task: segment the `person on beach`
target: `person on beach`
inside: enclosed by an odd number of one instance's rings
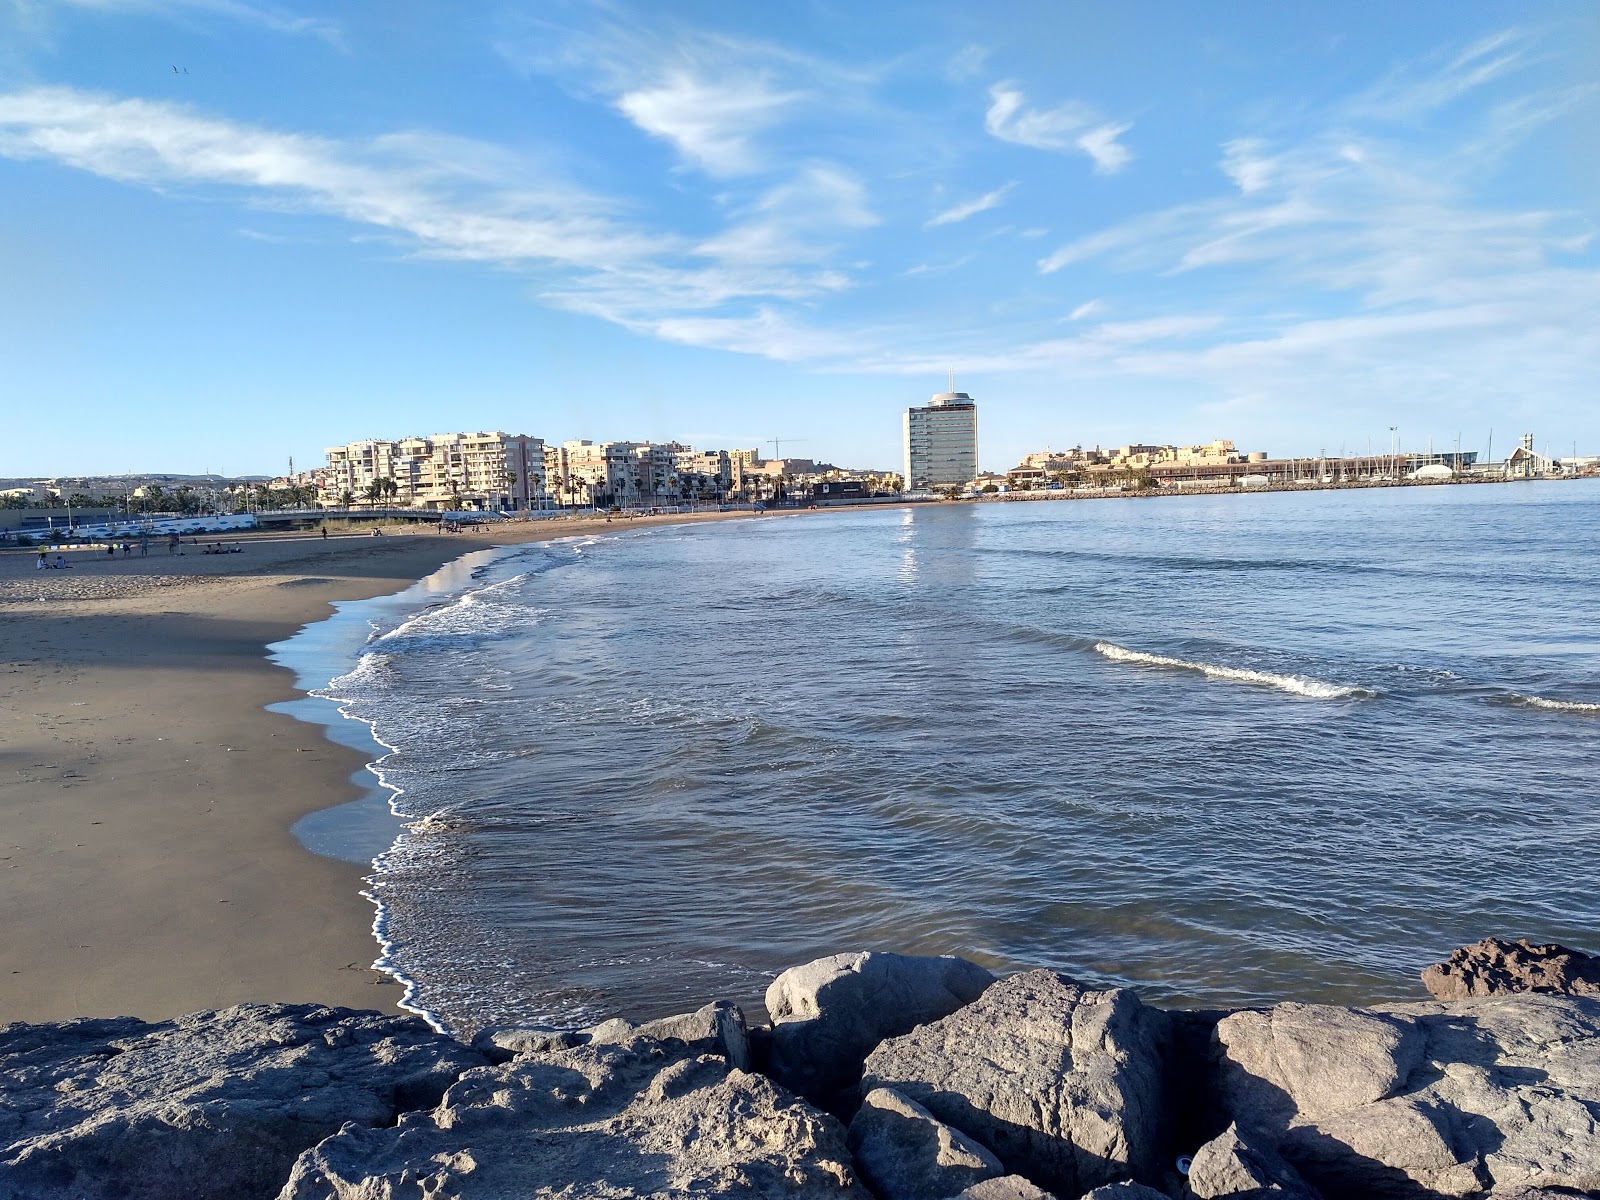
[[[169,535],[168,539],[169,557],[177,552],[180,540],[178,533],[174,532]]]
[[[149,547],[149,534],[142,534],[139,540],[139,552],[141,557],[147,556]]]
[[[324,525],[321,530],[321,537],[323,540],[327,540],[329,535],[326,525]]]
[[[70,565],[64,559],[63,555],[59,553],[55,557],[53,569],[70,569]]]
[[[116,554],[116,547],[115,543],[107,543],[106,550],[107,555],[114,558]]]
[[[46,551],[41,550],[38,555],[36,566],[38,570],[48,569],[49,565]]]

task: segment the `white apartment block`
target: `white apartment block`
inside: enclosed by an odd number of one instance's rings
[[[733,485],[733,460],[728,451],[720,450],[699,451],[690,449],[674,454],[674,466],[680,482],[680,491],[698,494],[725,494]]]
[[[397,487],[390,505],[445,510],[472,508],[495,511],[520,511],[547,507],[545,448],[541,438],[495,432],[441,434],[395,440],[365,440],[327,449],[328,465],[319,480],[322,504],[336,504],[345,491],[361,502],[374,481],[392,479]]]

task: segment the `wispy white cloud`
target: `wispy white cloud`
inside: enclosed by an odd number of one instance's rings
[[[1091,158],[1097,173],[1110,174],[1120,171],[1133,157],[1130,151],[1117,140],[1132,125],[1106,121],[1088,104],[1070,101],[1050,109],[1029,108],[1024,94],[1015,83],[1005,82],[993,86],[990,91],[991,102],[986,114],[985,127],[990,135],[1007,142],[1044,150],[1082,152]]]
[[[937,263],[919,263],[901,273],[904,277],[913,278],[944,275],[959,269],[974,260],[972,255],[965,255],[953,260]]]
[[[826,261],[836,252],[840,234],[876,225],[879,219],[869,208],[864,188],[854,176],[840,168],[826,164],[812,164],[800,170],[794,178],[765,192],[741,217],[738,223],[696,247],[696,254],[725,261],[761,264]]]
[[[757,147],[757,135],[801,99],[804,93],[778,90],[759,75],[711,80],[683,67],[671,71],[653,85],[625,92],[616,99],[616,107],[643,131],[671,142],[685,158],[716,175],[745,174],[765,163]]]
[[[1508,29],[1488,36],[1454,52],[1443,52],[1424,61],[1396,68],[1381,81],[1351,98],[1342,108],[1349,117],[1405,121],[1415,120],[1450,104],[1474,90],[1530,65],[1535,60],[1532,35],[1526,30]]]
[[[57,4],[103,12],[175,18],[210,16],[236,21],[280,34],[314,36],[342,49],[343,41],[341,26],[325,18],[300,15],[275,5],[246,3],[242,0],[54,0]]]
[[[1104,309],[1104,302],[1098,299],[1092,299],[1075,307],[1069,315],[1068,319],[1072,321],[1079,321],[1098,314]]]
[[[992,53],[990,48],[976,44],[968,44],[949,57],[944,66],[944,76],[952,82],[961,83],[977,78],[984,72]]]
[[[65,88],[41,88],[0,95],[0,157],[51,162],[195,200],[236,198],[253,207],[334,217],[351,225],[356,240],[379,232],[416,255],[477,261],[528,272],[544,301],[668,340],[706,346],[722,335],[726,349],[783,356],[835,353],[845,340],[798,327],[779,307],[847,290],[854,281],[832,258],[840,238],[877,223],[862,186],[849,172],[827,164],[809,164],[734,212],[721,233],[701,239],[641,227],[627,204],[562,181],[543,164],[481,142],[423,131],[405,131],[357,142],[272,130],[206,116],[176,104],[117,98]],[[270,237],[247,227],[244,237]]]
[[[556,185],[531,167],[518,178],[501,178],[496,189],[483,189],[484,154],[475,173],[465,174],[450,169],[449,153],[461,158],[464,141],[410,136],[353,145],[301,134],[277,132],[200,115],[169,103],[121,99],[65,88],[41,88],[0,96],[0,154],[14,158],[49,159],[112,179],[163,189],[210,186],[240,188],[247,199],[327,214],[410,237],[424,253],[490,261],[540,260],[584,267],[601,267],[662,252],[666,242],[624,227],[606,214],[616,206],[574,187]]]
[[[924,228],[929,229],[940,226],[960,222],[978,214],[998,207],[1016,186],[1014,180],[973,200],[956,205],[942,211],[924,223]]]

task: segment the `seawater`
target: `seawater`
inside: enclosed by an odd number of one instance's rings
[[[408,1004],[456,1031],[504,1021],[581,1023],[618,1013],[642,1019],[725,997],[756,1004],[775,970],[823,954],[860,948],[965,955],[1000,971],[1041,964],[1178,1005],[1229,1006],[1291,998],[1356,1004],[1421,995],[1415,972],[1456,945],[1491,933],[1600,945],[1596,763],[1600,761],[1600,486],[1574,483],[891,508],[605,533],[478,555],[396,598],[345,606],[330,627],[310,627],[284,651],[342,714],[370,726],[393,811],[370,881],[385,965],[408,984]]]

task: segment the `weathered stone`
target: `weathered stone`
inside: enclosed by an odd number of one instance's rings
[[[129,1019],[75,1021],[59,1025],[11,1025],[0,1031],[0,1196],[38,1200],[168,1200],[172,1197],[225,1200],[275,1196],[297,1155],[344,1125],[388,1124],[405,1109],[434,1104],[460,1073],[485,1061],[479,1054],[430,1030],[422,1020],[306,1005],[244,1005],[155,1024]]]
[[[1057,1200],[1054,1196],[1020,1175],[1007,1175],[976,1183],[963,1191],[953,1200]]]
[[[492,1063],[502,1063],[514,1057],[541,1054],[572,1047],[581,1041],[577,1030],[548,1026],[533,1026],[521,1027],[509,1026],[484,1029],[474,1036],[471,1043],[472,1047]]]
[[[1084,1194],[1081,1200],[1168,1200],[1166,1194],[1146,1185],[1130,1181],[1123,1181],[1101,1186]]]
[[[858,1080],[863,1060],[883,1039],[904,1034],[929,1021],[937,1020],[975,1000],[995,980],[992,974],[977,964],[955,957],[916,957],[870,952],[829,956],[782,972],[769,987],[764,1000],[773,1024],[768,1071],[778,1081],[819,1103]]]
[[[1193,1155],[1187,1179],[1190,1194],[1203,1200],[1227,1197],[1231,1200],[1317,1200],[1317,1195],[1286,1160],[1268,1143],[1250,1134],[1241,1135],[1236,1123],[1204,1145]]]
[[[973,1184],[1005,1174],[1000,1162],[985,1148],[933,1117],[928,1111],[890,1089],[878,1088],[868,1093],[849,1127],[849,1144],[858,1171],[880,1200],[933,1200],[954,1195]]]
[[[721,1055],[732,1067],[749,1071],[750,1057],[743,1013],[739,1007],[725,1000],[706,1005],[694,1012],[660,1019],[623,1029],[627,1022],[608,1022],[596,1028],[591,1037],[591,1044],[622,1042],[641,1037],[659,1040],[676,1039],[701,1052]]]
[[[1600,999],[1527,994],[1366,1010],[1296,1005],[1231,1015],[1216,1027],[1222,1062],[1219,1084],[1225,1104],[1242,1130],[1272,1142],[1309,1182],[1326,1194],[1413,1197],[1468,1196],[1494,1188],[1543,1187],[1600,1191]]]
[[[1154,1179],[1163,1150],[1161,1056],[1168,1025],[1164,1013],[1144,1007],[1133,993],[1124,989],[1093,990],[1047,970],[1015,975],[989,988],[979,1000],[944,1019],[882,1044],[867,1060],[862,1087],[891,1087],[989,1148],[1011,1172],[1022,1174],[1063,1195],[1077,1196],[1088,1189],[1129,1177]]]
[[[855,1191],[843,1127],[763,1078],[731,1068],[719,1056],[699,1055],[681,1041],[631,1040],[625,1043],[586,1045],[468,1071],[433,1111],[406,1114],[395,1127],[380,1130],[349,1126],[299,1157],[279,1200],[412,1200],[434,1196],[462,1200],[498,1200],[510,1196],[660,1197],[713,1196],[821,1198]]]
[[[1422,971],[1422,979],[1430,994],[1441,1001],[1481,996],[1529,992],[1600,996],[1600,958],[1554,944],[1534,945],[1524,938],[1516,941],[1487,938],[1475,944],[1454,950],[1445,962],[1431,965]]]

